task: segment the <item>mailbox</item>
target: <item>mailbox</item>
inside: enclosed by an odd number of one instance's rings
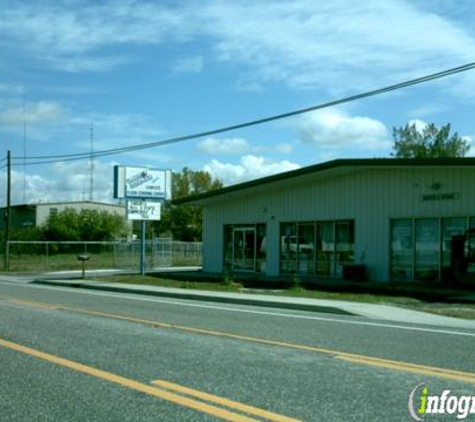
[[[81,254],[77,256],[77,259],[80,261],[82,261],[82,278],[85,279],[85,262],[90,259],[90,256],[86,254]]]

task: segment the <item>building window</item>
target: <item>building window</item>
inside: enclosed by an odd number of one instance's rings
[[[315,262],[315,248],[316,242],[315,223],[303,223],[298,225],[298,267],[297,269],[299,274],[304,274],[308,275],[315,274],[316,269]]]
[[[390,229],[391,233],[390,260],[390,278],[394,280],[409,280],[413,279],[413,223],[412,219],[399,219],[397,220],[392,220]]]
[[[343,221],[310,222],[290,223],[282,223],[280,229],[281,248],[280,259],[280,274],[287,274],[318,275],[332,277],[342,277],[343,264],[354,263],[354,223],[351,219]]]
[[[467,218],[461,217],[457,217],[453,218],[442,218],[441,225],[441,235],[442,239],[441,250],[442,257],[441,268],[441,281],[450,281],[452,275],[451,266],[451,260],[452,240],[453,236],[463,235],[467,229]]]
[[[398,281],[408,281],[412,280],[427,281],[450,281],[452,277],[451,260],[452,238],[457,235],[464,234],[467,228],[475,227],[475,217],[445,217],[443,218],[393,219],[390,223],[390,279]]]
[[[415,279],[423,281],[437,281],[439,276],[440,254],[440,241],[439,222],[437,218],[425,218],[415,220]]]
[[[266,224],[253,224],[251,225],[224,225],[224,265],[225,271],[238,272],[266,272]]]
[[[54,207],[50,208],[49,212],[50,216],[54,216],[58,214],[58,208],[52,208]]]
[[[354,221],[339,221],[335,223],[335,244],[336,262],[341,264],[350,263],[354,262]]]
[[[316,260],[316,272],[318,275],[327,276],[334,275],[335,250],[334,231],[334,222],[320,222],[316,224],[317,230],[317,240],[316,247],[317,245]]]
[[[471,237],[469,247],[470,251],[474,252],[475,250],[475,238]],[[469,228],[471,229],[475,229],[475,217],[471,217],[469,221]]]
[[[294,223],[282,223],[281,226],[280,237],[281,241],[280,250],[281,250],[280,257],[280,272],[285,274],[290,273],[296,273],[297,257],[297,225]]]

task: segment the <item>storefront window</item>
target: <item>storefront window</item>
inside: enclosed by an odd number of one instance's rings
[[[391,221],[390,272],[391,279],[396,280],[413,280],[413,224],[412,219],[400,219]]]
[[[224,267],[226,272],[232,271],[233,257],[233,225],[225,225],[224,228]]]
[[[450,281],[452,276],[451,265],[451,250],[452,240],[453,236],[459,235],[463,235],[467,228],[467,219],[463,217],[457,217],[455,218],[443,218],[442,221],[442,280]]]
[[[298,225],[298,272],[301,274],[315,274],[315,223],[303,223]]]
[[[475,236],[470,236],[469,240],[468,249],[468,256],[474,257],[475,259]],[[469,224],[469,228],[471,229],[475,229],[475,217],[470,217]]]
[[[290,274],[295,273],[296,269],[297,255],[297,225],[294,223],[283,223],[281,225],[280,240],[281,238],[280,272],[284,274]]]
[[[463,235],[469,227],[475,227],[475,217],[446,217],[442,218],[400,219],[391,221],[390,275],[391,280],[412,280],[453,282],[453,271],[451,259],[452,249],[452,240],[454,236]],[[475,249],[475,239],[470,246]]]
[[[334,271],[334,255],[335,251],[334,230],[334,222],[322,222],[317,224],[317,253],[316,270],[317,274],[328,276],[333,275]]]
[[[350,263],[354,261],[354,238],[353,240],[354,232],[354,221],[340,221],[335,223],[336,252],[336,261],[342,264],[346,263]]]
[[[354,221],[330,221],[324,222],[281,223],[281,251],[280,270],[282,274],[291,274],[296,273],[306,275],[315,274],[325,276],[342,276],[342,268],[344,264],[354,262]]]
[[[267,244],[266,229],[266,224],[257,224],[256,227],[256,271],[266,273]]]
[[[439,258],[440,245],[439,222],[439,218],[429,218],[425,219],[417,219],[415,222],[415,277],[417,280],[428,281],[435,281],[439,279],[439,267],[440,263]]]

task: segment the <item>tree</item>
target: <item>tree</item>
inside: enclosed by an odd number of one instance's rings
[[[50,215],[43,228],[46,240],[71,241],[102,241],[109,240],[126,235],[128,231],[124,217],[119,215],[103,211],[88,209],[83,209],[79,212],[72,208],[68,208],[57,214]]]
[[[397,158],[432,158],[455,157],[461,157],[465,156],[469,149],[469,145],[467,141],[460,137],[457,132],[450,136],[450,131],[451,127],[449,123],[439,129],[432,123],[427,125],[421,130],[417,129],[415,123],[398,128],[393,128],[394,148],[393,156]]]
[[[155,224],[155,228],[160,233],[172,236],[174,239],[186,241],[197,241],[202,239],[202,211],[201,207],[185,205],[173,205],[167,202],[162,209],[162,216],[160,221]],[[223,187],[222,181],[213,178],[207,171],[193,171],[185,166],[180,173],[173,173],[172,182],[172,198],[176,200],[188,196],[203,193]]]

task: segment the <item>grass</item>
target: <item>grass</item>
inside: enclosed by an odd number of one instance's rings
[[[77,256],[84,253],[83,247],[77,249],[77,252],[41,254],[39,253],[32,254],[24,253],[25,254],[15,253],[10,255],[9,266],[11,272],[35,273],[68,270],[66,271],[82,270],[82,263],[78,261]],[[86,252],[90,256],[90,260],[86,262],[86,269],[108,269],[112,268],[127,269],[139,269],[140,257],[139,252],[125,252],[120,250],[115,253],[110,251],[94,252]],[[197,266],[201,265],[200,257],[173,256],[172,260],[170,264],[174,266]],[[160,258],[156,256],[154,260],[147,256],[147,265],[158,265]],[[3,263],[5,257],[0,254],[0,262]],[[0,264],[0,268],[4,268]]]
[[[428,286],[412,284],[406,284],[396,285],[392,283],[355,283],[348,285],[341,285],[337,283],[317,286],[306,284],[298,276],[287,282],[278,281],[274,283],[257,284],[251,281],[244,282],[247,289],[241,284],[236,282],[230,273],[215,281],[207,280],[182,280],[170,279],[153,276],[109,276],[98,280],[135,284],[140,284],[209,291],[254,292],[257,287],[262,287],[258,293],[331,300],[353,301],[377,304],[387,304],[442,315],[460,318],[475,319],[475,304],[446,303],[447,296],[453,295],[463,296],[465,292],[458,290],[449,290],[442,286]],[[58,254],[52,253],[48,256],[37,253],[12,254],[10,262],[10,271],[15,272],[36,272],[66,270],[80,270],[83,266],[77,259],[77,253],[70,252]],[[86,263],[86,269],[115,268],[118,262],[125,268],[138,268],[139,255],[135,253],[125,253],[121,251],[115,254],[109,251],[102,251],[98,253],[91,253],[91,260]],[[186,265],[197,264],[196,259],[185,257],[173,257],[173,265]]]
[[[113,276],[94,277],[95,280],[105,282],[116,282],[128,284],[143,285],[188,289],[192,289],[208,291],[228,291],[235,292],[242,291],[242,285],[238,283],[232,282],[230,283],[226,281],[219,282],[201,281],[183,281],[153,276],[125,275],[111,275]]]
[[[412,289],[406,285],[399,294],[393,285],[386,294],[382,293],[378,294],[363,292],[341,291],[328,291],[327,289],[305,288],[299,280],[295,280],[284,289],[264,289],[246,288],[229,277],[224,277],[215,281],[203,280],[179,280],[154,276],[115,275],[97,278],[98,281],[115,282],[187,289],[193,289],[207,291],[218,291],[267,294],[272,295],[297,297],[332,300],[350,301],[394,306],[451,317],[470,319],[475,319],[475,304],[445,303],[440,300],[435,302],[431,296],[428,300],[424,300],[424,288],[420,286]],[[434,289],[426,286],[425,290],[432,293]],[[459,291],[459,296],[463,293]]]

